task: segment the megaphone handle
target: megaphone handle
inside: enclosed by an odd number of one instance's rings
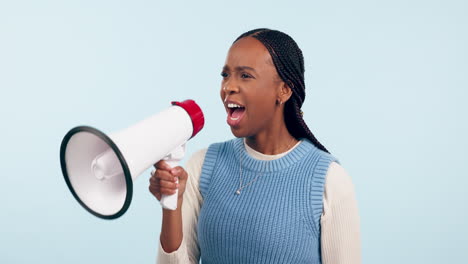
[[[178,193],[178,189],[176,189],[176,193],[175,193],[171,195],[162,195],[161,200],[160,202],[163,208],[171,210],[176,210],[177,208]],[[179,160],[165,160],[166,163],[172,168],[178,166]],[[178,180],[175,182],[178,183]]]
[[[183,144],[183,145],[179,147],[163,159],[168,165],[172,168],[176,167],[182,159],[184,155],[185,149],[185,144]],[[176,189],[176,193],[175,193],[171,195],[162,195],[160,202],[161,206],[166,209],[172,210],[176,210],[177,208],[178,196],[178,189]],[[178,180],[175,182],[178,183]]]

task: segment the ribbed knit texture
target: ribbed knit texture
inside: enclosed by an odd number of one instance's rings
[[[321,263],[320,248],[320,218],[323,206],[322,202],[326,172],[332,161],[340,162],[331,155],[317,148],[309,141],[305,139],[293,150],[284,157],[270,161],[256,160],[246,152],[242,139],[237,138],[232,140],[210,145],[206,154],[200,178],[200,189],[204,202],[199,216],[198,227],[198,235],[202,264],[223,263],[267,264],[276,263]],[[239,155],[242,155],[242,184],[246,184],[259,175],[255,182],[241,190],[241,194],[236,196],[235,192],[239,187]]]

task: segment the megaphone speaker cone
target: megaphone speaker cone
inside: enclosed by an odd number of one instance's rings
[[[104,133],[92,127],[86,126],[79,126],[70,130],[65,136],[61,144],[60,153],[61,169],[67,185],[76,200],[88,211],[92,214],[100,218],[107,219],[114,219],[119,217],[125,213],[130,205],[132,197],[133,185],[130,170],[122,153],[114,142]]]

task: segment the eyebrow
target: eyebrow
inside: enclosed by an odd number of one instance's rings
[[[256,73],[255,69],[251,67],[247,66],[239,66],[235,67],[236,72],[237,71],[248,70],[254,71],[252,72]],[[227,70],[231,69],[227,65],[223,67],[223,70]]]

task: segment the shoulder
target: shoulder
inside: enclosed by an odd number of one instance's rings
[[[226,146],[230,146],[234,147],[234,145],[238,144],[238,138],[234,138],[226,141],[220,142],[216,142],[211,144],[207,147],[199,149],[192,154],[185,164],[186,170],[189,174],[192,174],[195,178],[199,178],[202,170],[203,166],[205,160],[215,159],[220,150],[224,149]]]
[[[196,151],[191,155],[186,164],[187,171],[188,170],[201,169],[203,163],[205,158],[205,156],[208,150],[208,148],[203,148]]]
[[[324,199],[334,201],[339,200],[350,195],[354,195],[354,186],[351,177],[345,168],[341,164],[338,158],[331,154],[315,147],[309,140],[305,140],[306,144],[311,146],[311,155],[314,156],[318,154],[318,162],[316,166],[315,170],[321,172],[321,174],[325,174]]]
[[[331,162],[326,175],[325,190],[327,198],[333,200],[338,200],[342,197],[345,197],[351,194],[354,194],[354,185],[351,177],[348,173],[339,163],[335,162]]]
[[[222,152],[226,145],[233,142],[233,140],[228,140],[230,141],[212,143],[206,148],[200,149],[192,154],[192,155],[186,164],[186,170],[189,177],[190,184],[187,184],[199,195],[199,200],[202,200],[205,193],[207,192],[210,181],[211,175],[217,161],[220,151]]]
[[[199,156],[204,155],[205,160],[212,161],[210,162],[215,162],[218,158],[219,155],[224,156],[228,153],[232,153],[235,151],[239,151],[243,146],[242,139],[240,138],[235,138],[228,140],[224,141],[211,143],[204,151],[200,151]]]
[[[198,150],[192,154],[188,160],[185,165],[185,169],[188,175],[188,178],[186,187],[186,191],[184,195],[186,201],[197,201],[202,202],[202,197],[199,189],[201,173],[204,160],[207,148],[203,148]]]
[[[188,162],[199,162],[200,160],[203,161],[204,157],[205,156],[208,149],[208,147],[204,147],[206,148],[199,149],[192,154],[189,159]]]
[[[316,159],[318,158],[318,160],[324,162],[329,163],[333,161],[340,163],[340,161],[333,155],[321,149],[320,149],[308,139],[306,138],[301,138],[302,143],[298,146],[298,150],[301,152],[305,152],[307,156],[311,158]]]

